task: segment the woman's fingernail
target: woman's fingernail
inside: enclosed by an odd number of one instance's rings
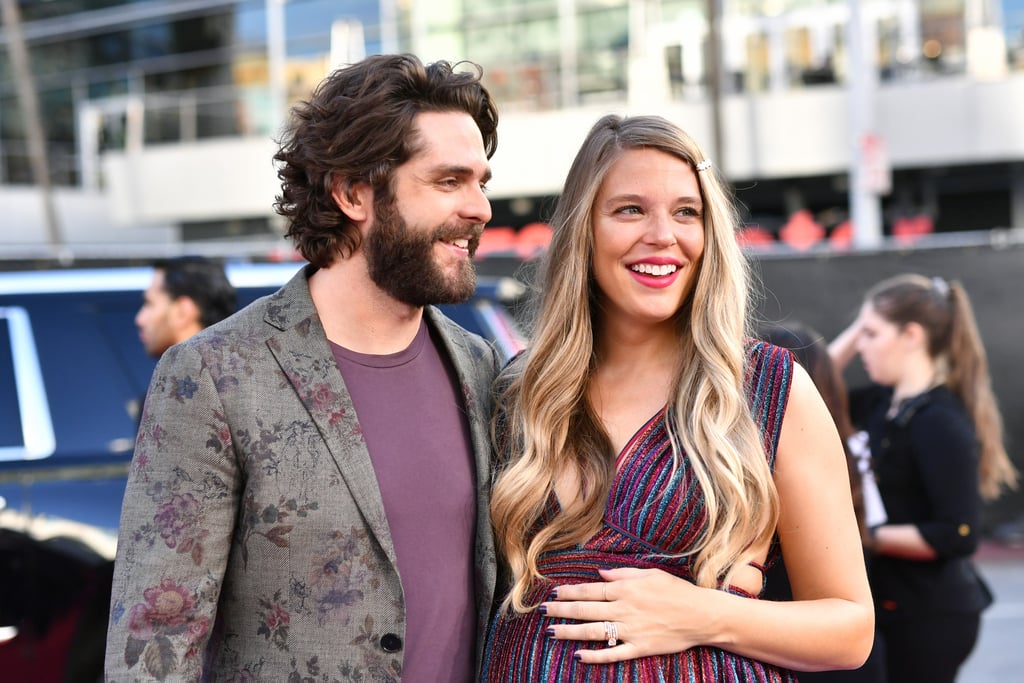
[[[548,637],[554,637],[555,635],[555,631],[553,627],[548,627],[545,632]]]
[[[578,662],[582,661],[581,660],[581,654],[577,652],[573,654],[573,659]]]
[[[547,613],[547,608],[546,606],[542,604],[542,605],[538,606],[537,611],[542,615],[546,615]]]
[[[554,589],[548,593],[547,599],[548,601],[552,601],[557,600],[557,589]]]

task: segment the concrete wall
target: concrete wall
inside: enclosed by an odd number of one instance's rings
[[[187,144],[150,146],[133,153],[106,153],[102,159],[104,181],[114,220],[127,224],[271,215],[278,182],[271,160],[275,147],[268,138],[235,138]],[[1024,127],[1019,124],[1024,94],[1024,73],[989,83],[951,77],[914,83],[885,84],[878,90],[875,110],[879,135],[885,140],[893,168],[1024,159]],[[724,159],[713,159],[734,180],[846,173],[853,145],[848,136],[846,91],[838,86],[818,86],[805,89],[747,97],[733,96],[723,102]],[[501,114],[498,151],[492,161],[494,180],[488,185],[493,198],[557,194],[576,150],[594,121],[604,113],[659,113],[681,124],[712,156],[710,108],[706,103],[674,102],[634,111],[612,105],[546,112],[508,112]]]
[[[92,244],[166,242],[177,238],[177,230],[165,224],[156,224],[143,227],[123,223],[114,219],[110,197],[102,193],[68,188],[56,188],[51,192],[60,231],[65,241],[70,244]],[[47,245],[50,239],[45,217],[43,197],[38,188],[31,186],[0,186],[0,250],[13,251]]]
[[[114,219],[120,223],[129,224],[211,220],[272,215],[274,198],[280,189],[272,159],[277,147],[267,138],[221,138],[186,144],[149,146],[136,153],[107,153],[102,158],[103,176]]]

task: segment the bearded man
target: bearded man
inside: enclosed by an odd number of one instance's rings
[[[470,681],[476,677],[480,642],[493,599],[496,567],[488,511],[490,386],[502,359],[489,344],[452,323],[432,305],[465,301],[476,289],[472,257],[492,210],[484,192],[496,143],[497,112],[474,64],[469,72],[442,61],[425,66],[411,55],[374,56],[330,74],[307,102],[298,105],[275,158],[283,188],[274,208],[289,221],[288,235],[309,264],[279,291],[254,303],[225,323],[203,331],[163,354],[150,385],[122,511],[106,658],[108,680],[359,680]]]

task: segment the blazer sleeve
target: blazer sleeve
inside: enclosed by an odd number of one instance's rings
[[[217,605],[237,516],[240,475],[226,416],[214,382],[198,351],[187,343],[168,350],[157,365],[148,392],[122,507],[112,593],[104,677],[110,681],[149,680],[199,680],[205,651],[216,616]]]
[[[909,435],[914,447],[914,454],[932,515],[917,524],[922,535],[939,555],[945,557],[970,556],[977,548],[979,541],[981,502],[978,490],[978,453],[973,430],[962,415],[930,406],[917,413],[908,425]]]

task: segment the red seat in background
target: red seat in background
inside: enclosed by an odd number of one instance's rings
[[[782,241],[797,250],[807,250],[825,238],[825,228],[815,220],[810,211],[806,209],[802,209],[795,212],[781,229],[779,235]]]
[[[934,231],[934,224],[930,216],[922,215],[907,217],[902,217],[895,220],[893,226],[893,236],[899,243],[911,243]]]
[[[741,227],[737,234],[737,239],[742,247],[770,246],[775,244],[776,240],[774,236],[769,230],[758,225],[751,224]]]

